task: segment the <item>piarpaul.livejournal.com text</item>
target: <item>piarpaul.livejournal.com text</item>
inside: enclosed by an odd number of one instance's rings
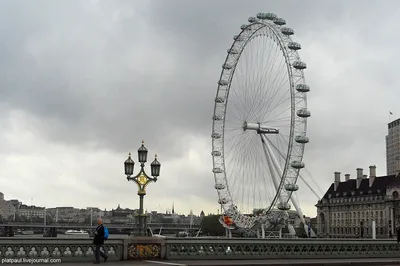
[[[61,259],[40,258],[3,258],[1,261],[2,264],[47,264],[45,263],[52,264],[60,263],[62,262]]]

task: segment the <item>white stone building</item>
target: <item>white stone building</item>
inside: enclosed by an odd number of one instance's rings
[[[369,176],[363,174],[363,169],[357,168],[357,179],[351,179],[349,174],[344,175],[346,180],[342,181],[339,172],[335,172],[334,181],[329,188],[321,200],[316,204],[317,212],[318,236],[323,237],[343,238],[346,237],[351,238],[355,237],[372,238],[373,222],[375,222],[376,234],[376,238],[386,238],[392,234],[396,235],[396,229],[400,224],[400,175],[392,175],[376,177],[376,166],[370,166],[370,171]]]

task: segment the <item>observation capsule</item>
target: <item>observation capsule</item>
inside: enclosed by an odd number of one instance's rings
[[[225,185],[223,184],[215,184],[215,189],[217,190],[221,190],[225,189]]]
[[[285,211],[290,210],[291,207],[289,203],[283,202],[279,202],[277,206],[279,210]]]
[[[305,63],[301,61],[295,61],[293,64],[293,66],[295,69],[302,70],[307,68],[307,67],[306,63]]]
[[[283,27],[281,30],[281,32],[285,35],[289,36],[294,34],[294,30],[290,28],[286,27]]]
[[[296,50],[296,51],[301,49],[301,45],[299,43],[295,42],[291,42],[288,44],[288,48],[292,50]]]
[[[214,132],[214,133],[211,134],[211,137],[214,139],[220,139],[221,138],[221,134],[219,133]]]
[[[248,21],[251,23],[253,23],[257,21],[257,18],[253,17],[249,17]]]
[[[273,13],[266,13],[265,16],[267,20],[273,20],[277,18],[277,15]]]
[[[310,110],[309,112],[306,108],[301,108],[303,109],[299,109],[297,112],[297,116],[301,117],[302,118],[307,118],[311,116]]]
[[[310,91],[310,87],[308,85],[304,84],[297,84],[296,86],[296,90],[300,92],[308,92]]]
[[[219,151],[213,151],[211,154],[211,155],[216,156],[221,156],[221,152]]]
[[[277,18],[277,16],[273,13],[258,13],[257,16],[257,18],[264,20],[273,20]]]
[[[299,188],[300,187],[296,184],[285,184],[285,189],[288,191],[293,192],[298,190]]]
[[[302,136],[300,135],[295,137],[295,141],[298,143],[304,144],[309,142],[309,138],[306,136]]]
[[[224,171],[220,168],[217,167],[213,169],[213,173],[221,173]]]
[[[291,163],[291,167],[295,168],[296,169],[301,169],[305,167],[305,164],[303,162],[299,161],[292,161]]]
[[[286,21],[282,18],[277,18],[272,21],[276,24],[281,26],[286,24]]]

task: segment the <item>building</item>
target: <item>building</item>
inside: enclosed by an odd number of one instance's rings
[[[372,238],[373,228],[376,228],[376,238],[387,238],[388,236],[395,235],[396,229],[400,224],[400,174],[376,177],[376,166],[369,166],[370,171],[369,176],[363,174],[363,169],[357,168],[357,179],[351,179],[349,174],[345,174],[345,180],[342,182],[339,171],[334,173],[334,181],[329,188],[321,200],[316,204],[317,210],[317,225],[319,237],[347,237],[351,238],[355,237]]]
[[[22,204],[24,205],[20,205],[20,206],[17,212],[18,212],[20,216],[29,219],[36,217],[37,218],[44,218],[46,211],[44,207],[30,206],[26,205]]]
[[[114,223],[135,223],[135,217],[138,212],[137,210],[134,210],[127,208],[124,209],[120,207],[119,203],[118,206],[116,209],[112,209],[111,212],[111,221]]]
[[[1,218],[6,220],[10,219],[10,217],[14,215],[16,210],[20,204],[18,200],[5,200],[4,195],[4,194],[0,192],[0,214]]]
[[[391,175],[396,174],[400,171],[400,119],[396,119],[398,120],[393,121],[388,124],[388,134],[386,137],[386,157],[387,171],[387,175]]]

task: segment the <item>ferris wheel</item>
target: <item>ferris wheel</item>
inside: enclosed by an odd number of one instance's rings
[[[293,30],[285,26],[286,22],[272,13],[260,13],[248,19],[249,23],[241,26],[241,32],[235,36],[222,67],[214,107],[212,133],[212,151],[215,186],[223,213],[231,218],[238,228],[250,229],[261,223],[266,223],[276,218],[278,213],[284,213],[291,209],[290,200],[299,213],[299,204],[292,194],[299,189],[297,182],[300,170],[305,167],[303,160],[304,147],[309,140],[306,134],[307,118],[311,115],[307,107],[307,93],[311,90],[305,82],[303,71],[307,65],[301,61],[297,51],[301,49],[300,43],[292,41]]]

